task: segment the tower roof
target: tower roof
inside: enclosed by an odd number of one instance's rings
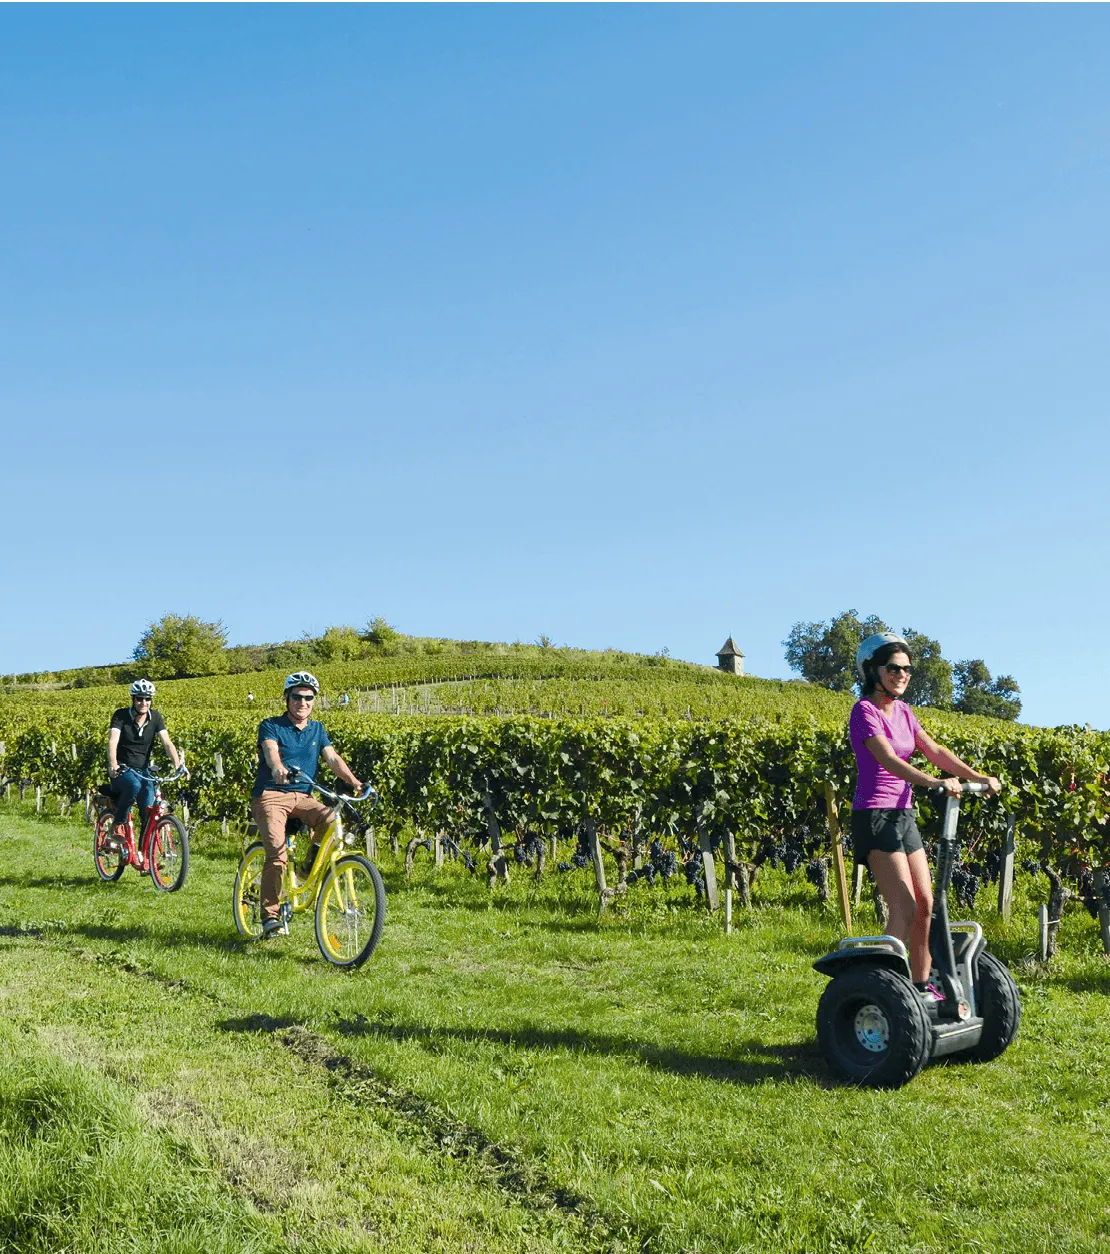
[[[716,655],[718,658],[729,656],[737,656],[742,658],[744,656],[730,635]]]

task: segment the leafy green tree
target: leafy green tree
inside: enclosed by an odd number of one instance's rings
[[[1012,676],[1005,674],[993,680],[990,671],[982,659],[957,661],[954,668],[956,687],[955,709],[963,713],[982,715],[999,719],[1016,720],[1021,712],[1020,688]]]
[[[921,633],[907,628],[902,633],[910,647],[914,668],[914,673],[907,691],[906,699],[910,704],[941,709],[951,709],[953,705],[953,666],[942,655],[940,643]]]
[[[366,643],[354,628],[347,626],[335,626],[327,628],[322,637],[314,641],[315,649],[319,656],[326,661],[344,661],[357,660],[366,654]]]
[[[387,622],[383,616],[377,615],[368,622],[364,639],[387,653],[398,645],[401,633]]]
[[[890,629],[882,620],[874,616],[861,620],[853,608],[838,615],[827,624],[822,622],[796,623],[783,643],[788,664],[808,681],[838,691],[850,691],[856,683],[855,656],[860,642],[869,635]]]
[[[856,685],[855,656],[859,645],[868,635],[891,630],[883,620],[873,615],[861,620],[853,608],[826,622],[796,623],[784,644],[787,662],[808,681],[839,691],[849,691]],[[904,628],[902,634],[910,647],[915,669],[906,697],[911,704],[944,709],[953,708],[953,667],[943,656],[939,642],[910,628]]]
[[[160,620],[149,624],[132,653],[133,660],[143,664],[147,673],[155,677],[186,677],[224,673],[228,668],[228,660],[224,651],[227,643],[227,631],[221,621],[205,622],[193,615],[185,616],[167,613]]]

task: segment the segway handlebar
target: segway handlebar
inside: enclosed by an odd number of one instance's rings
[[[979,782],[961,781],[961,787],[960,791],[965,794],[987,794],[989,791],[989,784]],[[938,784],[930,787],[926,790],[939,796],[947,794],[947,789]]]

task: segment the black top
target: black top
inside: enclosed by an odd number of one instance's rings
[[[120,731],[116,760],[122,765],[140,770],[148,769],[156,735],[167,728],[161,713],[152,708],[141,729],[136,726],[133,707],[126,707],[117,710],[113,715],[110,726]]]

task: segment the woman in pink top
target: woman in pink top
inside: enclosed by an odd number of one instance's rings
[[[850,714],[849,731],[858,766],[858,781],[852,809],[851,831],[855,858],[868,864],[888,908],[888,932],[909,946],[913,979],[921,991],[940,997],[927,982],[930,971],[929,934],[933,901],[929,868],[912,807],[912,786],[943,787],[952,795],[958,794],[960,779],[988,784],[992,794],[1000,791],[1000,780],[976,772],[947,749],[937,744],[921,727],[911,707],[901,700],[913,671],[910,649],[903,637],[885,631],[868,637],[859,647],[856,660],[862,695]],[[916,750],[950,777],[939,779],[908,764]]]

